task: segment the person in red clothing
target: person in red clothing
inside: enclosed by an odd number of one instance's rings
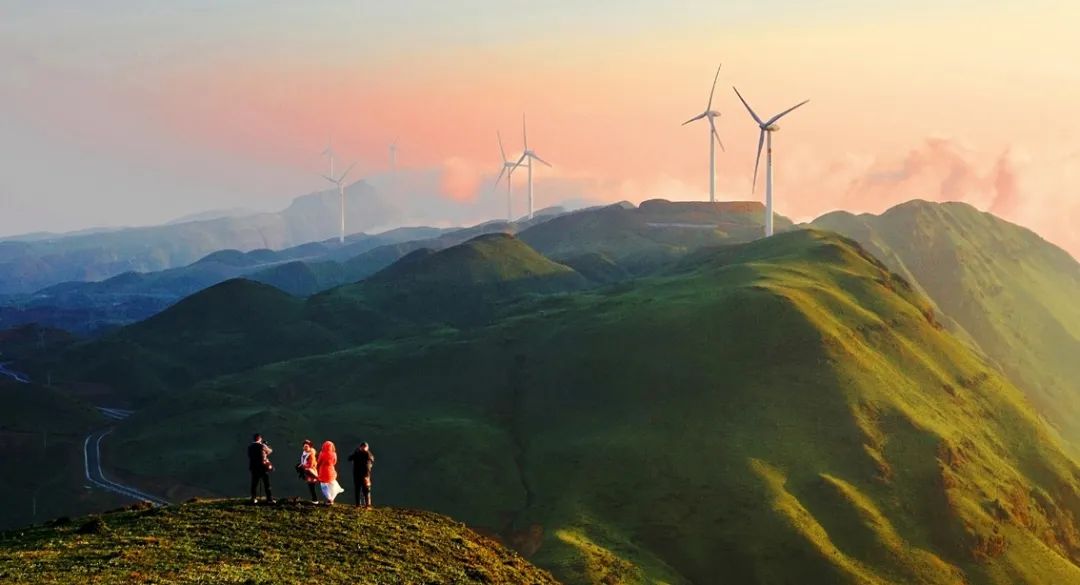
[[[336,464],[337,460],[336,448],[333,442],[329,441],[325,441],[319,454],[317,463],[318,477],[324,497],[325,497],[328,505],[333,505],[334,501],[338,495],[344,491],[337,480]]]

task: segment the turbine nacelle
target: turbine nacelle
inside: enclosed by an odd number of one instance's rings
[[[776,132],[780,130],[780,126],[777,124],[770,124],[770,125],[762,127],[764,131],[772,132]]]

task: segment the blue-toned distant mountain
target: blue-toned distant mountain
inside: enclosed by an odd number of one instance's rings
[[[244,252],[233,249],[216,251],[188,265],[154,272],[127,272],[99,282],[67,282],[51,286],[31,294],[10,296],[0,302],[0,329],[35,323],[63,329],[82,334],[92,334],[149,317],[187,296],[229,279],[251,274],[304,260],[335,265],[337,260],[345,260],[383,246],[399,245],[403,242],[424,241],[437,237],[448,230],[426,227],[396,229],[374,235],[358,234],[349,237],[343,245],[334,240],[308,243],[278,251],[260,249]]]
[[[57,236],[42,234],[0,240],[0,294],[30,293],[62,282],[103,280],[126,272],[151,272],[187,265],[212,252],[227,249],[246,251],[261,249],[280,249],[329,238],[337,235],[339,218],[337,193],[324,191],[298,197],[284,210],[274,213],[218,217],[157,226],[117,229]],[[360,181],[347,187],[347,224],[353,233],[402,222],[401,212],[366,182]]]

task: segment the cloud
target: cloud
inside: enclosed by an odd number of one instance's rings
[[[1028,228],[1070,252],[1075,257],[1080,257],[1080,231],[1075,228],[1073,218],[1080,217],[1080,153],[1061,154],[1068,151],[1052,144],[1044,145],[1037,155],[1020,148],[1010,147],[995,153],[980,152],[954,140],[939,138],[929,138],[900,156],[875,158],[870,160],[854,158],[846,162],[830,164],[803,180],[804,190],[817,191],[822,186],[830,186],[815,199],[830,208],[861,212],[879,213],[892,206],[916,198],[934,201],[961,201]]]
[[[476,200],[481,181],[481,173],[475,165],[466,159],[458,157],[451,157],[444,161],[442,167],[442,175],[440,181],[440,193],[453,200],[464,202]]]

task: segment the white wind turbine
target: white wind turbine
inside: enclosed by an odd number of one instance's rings
[[[716,160],[715,149],[716,144],[720,144],[721,150],[725,150],[723,145],[719,137],[715,127],[714,118],[718,117],[722,114],[711,109],[716,84],[720,70],[720,66],[718,66],[705,111],[698,115],[683,123],[684,126],[692,122],[702,119],[707,119],[709,126],[709,202],[715,202],[715,184],[716,180],[715,169],[715,164]]]
[[[524,113],[523,115],[523,135],[524,151],[520,158],[515,164],[519,166],[528,159],[527,169],[528,175],[528,213],[527,218],[531,220],[533,217],[534,209],[532,160],[535,160],[551,168],[551,165],[535,154],[533,150],[529,149],[527,139],[527,134]]]
[[[779,126],[775,122],[811,100],[806,100],[764,121],[756,114],[737,90],[733,87],[737,95],[759,127],[760,131],[755,166],[752,190],[756,188],[756,180],[762,147],[767,141],[766,170],[766,197],[765,236],[770,237],[774,234],[773,217],[773,186],[772,163],[772,133],[779,131]]]
[[[345,238],[345,207],[344,180],[356,163],[354,162],[336,179],[332,175],[322,175],[326,180],[337,186],[339,193],[340,232],[339,233],[339,243],[344,244]]]
[[[507,207],[508,212],[507,217],[508,221],[513,221],[512,202],[512,174],[519,165],[519,163],[508,160],[503,145],[501,138],[501,133],[497,132],[498,141],[503,162],[493,188],[497,188],[499,183],[504,175],[506,175],[507,189]]]

